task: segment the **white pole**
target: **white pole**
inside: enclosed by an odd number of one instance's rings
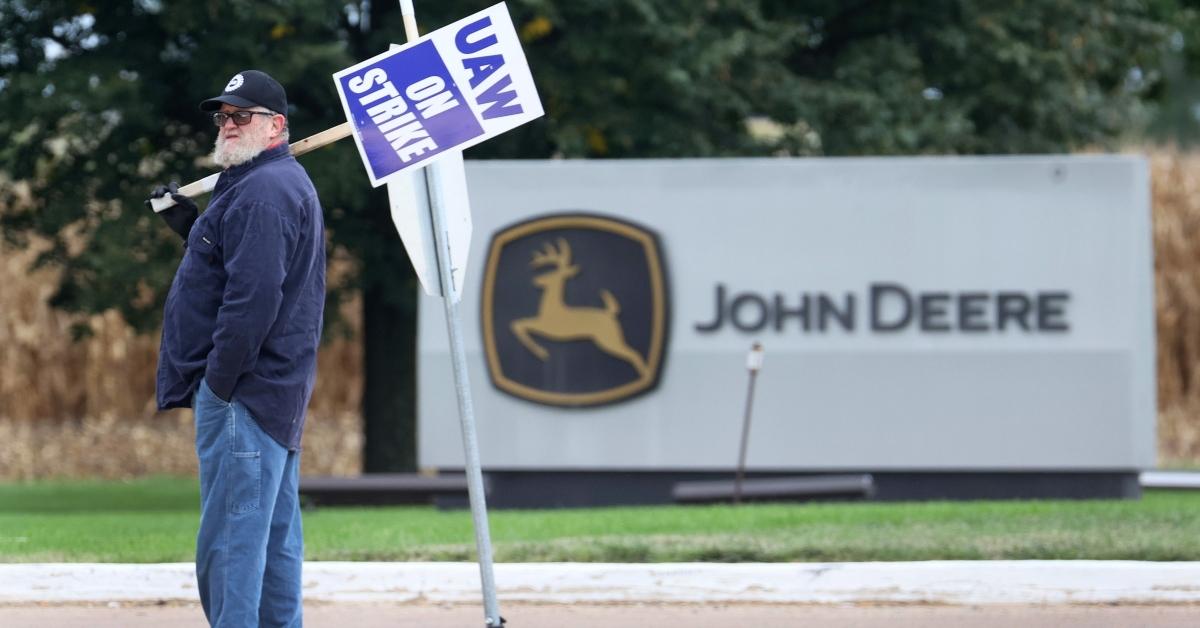
[[[745,406],[744,417],[738,463],[736,472],[733,499],[733,504],[740,504],[742,495],[742,488],[746,459],[751,418],[751,413],[756,377],[763,364],[763,346],[758,342],[754,342],[747,358],[747,366],[749,373],[749,380]]]
[[[457,306],[462,287],[453,285],[450,259],[450,239],[446,227],[446,218],[439,164],[435,163],[424,168],[439,272],[439,277],[449,337],[461,427],[469,498],[473,519],[480,570],[486,626],[490,628],[502,628],[505,621],[500,615],[494,576],[493,557],[469,381],[461,323]],[[413,41],[419,37],[416,24],[412,0],[400,0],[407,39]]]

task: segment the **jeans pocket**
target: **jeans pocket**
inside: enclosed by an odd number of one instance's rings
[[[227,407],[232,404],[219,398],[211,389],[207,384],[206,379],[202,378],[197,389],[196,396],[197,403],[202,403],[209,406],[218,407]]]
[[[236,452],[232,452],[232,463],[229,475],[230,499],[230,506],[231,514],[242,514],[259,510],[261,502],[261,452]]]

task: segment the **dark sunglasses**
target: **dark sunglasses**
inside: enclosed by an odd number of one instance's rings
[[[212,115],[213,122],[218,127],[223,127],[231,117],[237,126],[244,126],[250,123],[254,115],[260,115],[273,116],[278,114],[270,112],[244,111],[238,111],[230,113],[217,112]]]

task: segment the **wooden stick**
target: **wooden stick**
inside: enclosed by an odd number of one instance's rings
[[[350,136],[353,129],[348,121],[337,126],[322,131],[293,143],[288,146],[293,156],[299,156],[311,151]],[[193,198],[209,193],[213,190],[221,173],[215,173],[181,187],[177,193]],[[169,194],[158,198],[151,199],[151,204],[155,212],[160,212],[176,204]]]
[[[317,133],[293,143],[289,147],[292,155],[299,156],[311,151],[347,137],[351,135],[352,129],[350,122],[344,122],[344,123]]]

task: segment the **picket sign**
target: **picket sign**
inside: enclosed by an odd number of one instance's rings
[[[378,187],[403,170],[428,163],[455,150],[460,151],[542,116],[544,111],[505,3],[498,4],[332,75],[366,170],[373,186]]]
[[[472,227],[462,150],[543,115],[543,109],[505,4],[500,3],[421,37],[416,37],[415,18],[401,2],[410,41],[334,74],[334,81],[365,168],[373,186],[388,184],[390,212],[422,288],[428,294],[459,301],[469,256]],[[431,199],[436,191],[442,197],[449,248],[449,292],[442,291],[433,234]],[[438,190],[430,189],[429,180],[439,180]]]

